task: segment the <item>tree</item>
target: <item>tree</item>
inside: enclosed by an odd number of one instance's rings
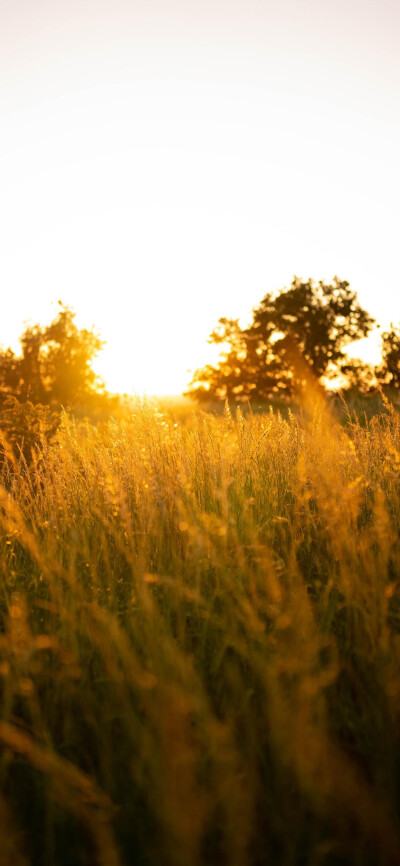
[[[75,314],[71,309],[59,302],[60,309],[58,315],[50,325],[44,328],[38,325],[28,327],[20,338],[22,353],[17,357],[11,349],[0,351],[0,389],[3,401],[10,395],[23,402],[28,400],[33,404],[41,403],[47,405],[58,403],[68,406],[75,406],[93,401],[99,393],[104,393],[104,383],[92,370],[92,361],[104,344],[93,331],[84,329],[79,330],[74,322]]]
[[[377,372],[378,378],[382,386],[398,389],[400,388],[400,328],[391,324],[391,330],[382,333],[382,364]]]
[[[350,289],[349,283],[335,277],[331,283],[304,281],[295,276],[290,287],[277,294],[268,293],[254,310],[251,324],[242,329],[237,320],[222,318],[210,336],[209,342],[222,345],[223,349],[219,362],[215,365],[208,365],[196,371],[186,393],[201,401],[216,399],[242,400],[251,396],[260,399],[267,399],[280,394],[289,396],[303,387],[310,378],[321,381],[336,378],[349,361],[344,350],[348,344],[368,334],[374,321],[358,302],[356,293]]]

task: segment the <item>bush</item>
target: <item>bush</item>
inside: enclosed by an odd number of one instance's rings
[[[47,445],[56,432],[60,423],[61,413],[39,404],[35,405],[29,401],[21,402],[15,397],[8,396],[2,406],[0,413],[0,430],[4,438],[1,447],[0,454],[3,460],[7,452],[7,442],[11,449],[15,458],[22,458],[26,464],[30,464],[35,455],[39,454]]]

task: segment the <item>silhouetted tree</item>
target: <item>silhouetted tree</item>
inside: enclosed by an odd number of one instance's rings
[[[290,287],[277,294],[268,293],[254,310],[251,325],[241,329],[238,320],[222,318],[208,341],[224,347],[218,364],[206,366],[196,371],[186,394],[202,401],[227,398],[236,401],[251,397],[264,400],[280,394],[288,396],[302,387],[311,376],[315,380],[335,378],[349,361],[344,350],[348,344],[368,334],[374,321],[358,302],[356,293],[350,289],[349,283],[335,277],[331,283],[304,281],[295,276]]]
[[[103,343],[93,331],[76,328],[74,311],[59,302],[60,308],[58,315],[50,325],[44,328],[38,325],[26,328],[21,338],[21,355],[17,356],[9,349],[0,351],[0,389],[3,401],[10,395],[23,402],[28,400],[33,404],[49,404],[60,403],[66,406],[75,406],[88,403],[104,390],[104,383],[94,372],[91,366],[93,359],[102,348]]]
[[[382,333],[382,363],[377,372],[378,378],[382,386],[398,389],[400,388],[400,327],[391,324],[391,330]]]

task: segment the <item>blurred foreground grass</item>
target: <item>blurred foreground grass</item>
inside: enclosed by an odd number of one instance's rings
[[[3,440],[0,482],[0,838],[1,864],[183,866],[323,866],[385,866],[400,863],[400,418],[390,405],[370,422],[340,425],[315,394],[299,421],[291,415],[226,413],[221,417],[196,412],[182,424],[152,407],[140,407],[128,423],[78,424],[65,415],[52,443],[44,440],[29,468]]]

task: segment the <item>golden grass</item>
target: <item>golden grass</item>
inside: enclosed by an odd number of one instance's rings
[[[367,425],[339,425],[315,393],[305,406],[302,420],[273,413],[245,417],[226,408],[223,418],[199,413],[181,425],[153,408],[141,407],[128,424],[111,421],[99,428],[64,417],[55,442],[42,448],[29,468],[3,445],[0,494],[1,629],[0,634],[0,822],[5,864],[160,864],[164,866],[241,866],[325,864],[395,864],[400,862],[399,831],[400,603],[400,420],[391,406]]]

